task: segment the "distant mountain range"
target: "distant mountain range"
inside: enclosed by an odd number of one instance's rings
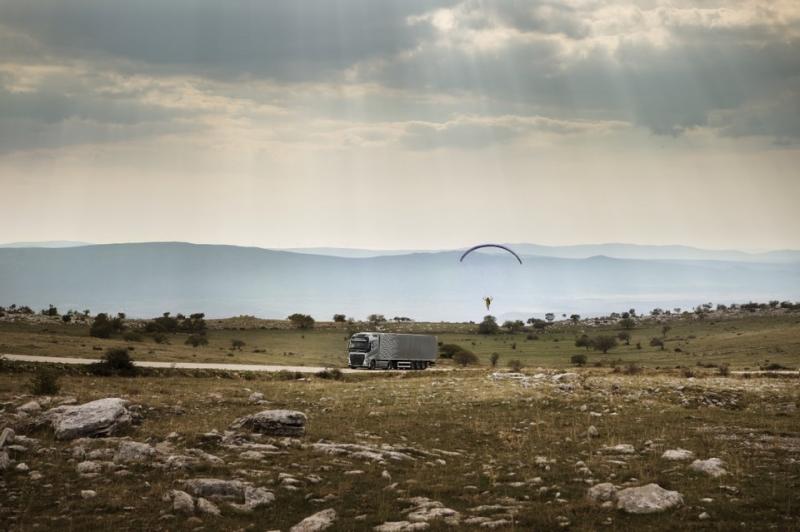
[[[357,258],[243,247],[178,243],[136,243],[54,248],[0,248],[0,305],[26,304],[38,309],[54,303],[60,310],[123,311],[135,317],[151,317],[165,312],[205,312],[212,318],[244,314],[282,318],[293,312],[306,312],[323,321],[340,312],[360,319],[373,312],[422,320],[480,320],[486,312],[481,297],[494,296],[491,312],[501,319],[541,316],[546,312],[589,315],[635,308],[643,312],[655,308],[689,307],[705,302],[722,303],[776,299],[800,300],[800,262],[769,254],[761,263],[751,258],[740,260],[704,260],[677,258],[647,260],[601,256],[566,258],[533,255],[533,245],[515,245],[524,258],[523,266],[504,254],[476,253],[460,264],[460,251],[427,252]]]
[[[15,242],[3,244],[0,244],[0,248],[29,248],[33,247],[40,248],[57,248],[74,247],[90,245],[91,243],[74,241],[41,241],[39,242]]]

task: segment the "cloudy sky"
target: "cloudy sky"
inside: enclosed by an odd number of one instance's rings
[[[628,3],[600,0],[539,1],[363,0],[212,1],[208,0],[0,0],[0,240],[78,240],[101,242],[168,240],[287,247],[324,245],[378,248],[440,248],[491,240],[553,244],[627,242],[752,249],[800,248],[800,4],[796,0],[752,1],[681,0]]]

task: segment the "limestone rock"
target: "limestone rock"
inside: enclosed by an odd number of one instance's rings
[[[217,505],[207,499],[201,497],[196,500],[196,507],[197,511],[201,513],[210,515],[217,516],[221,515],[221,511]]]
[[[689,460],[694,458],[694,453],[691,451],[679,448],[677,449],[673,449],[665,450],[661,457],[662,459],[674,461]]]
[[[173,511],[181,514],[190,515],[194,513],[195,504],[193,498],[186,492],[179,490],[172,490],[170,493],[173,503]]]
[[[427,522],[422,522],[412,523],[408,521],[396,521],[392,522],[386,522],[373,528],[373,532],[412,532],[416,531],[427,530],[430,526]]]
[[[593,486],[587,491],[587,497],[594,502],[604,502],[614,500],[616,495],[617,489],[612,483],[601,483]]]
[[[141,463],[149,461],[156,456],[156,450],[149,444],[132,441],[124,441],[120,443],[117,453],[114,458],[114,461],[120,463]]]
[[[644,486],[627,488],[617,492],[617,508],[629,513],[636,514],[646,514],[664,511],[678,506],[683,503],[683,498],[681,494],[676,491],[670,491],[662,488],[656,484],[652,483]]]
[[[130,426],[132,419],[130,413],[126,407],[128,402],[119,398],[106,398],[75,406],[61,406],[48,410],[44,415],[45,419],[51,423],[54,429],[56,439],[69,440],[81,437],[96,437],[113,435]]]
[[[320,532],[326,530],[332,526],[337,517],[336,511],[333,509],[326,509],[309,516],[290,528],[289,532]]]
[[[298,437],[304,435],[307,418],[303,412],[287,410],[265,410],[254,414],[236,419],[230,427],[234,429],[246,429],[250,431],[273,436],[285,436]]]
[[[706,460],[695,460],[690,465],[691,470],[704,473],[716,478],[727,474],[727,472],[724,468],[724,462],[718,458],[711,458]]]
[[[0,435],[0,448],[14,443],[15,434],[14,430],[9,427],[5,427]]]

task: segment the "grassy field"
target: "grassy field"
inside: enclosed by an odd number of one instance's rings
[[[588,356],[589,364],[635,363],[652,368],[720,364],[728,364],[734,369],[757,369],[764,364],[775,363],[794,368],[800,366],[800,314],[769,315],[747,315],[723,319],[673,319],[666,335],[662,335],[662,325],[654,321],[642,321],[631,332],[630,346],[623,343],[606,354],[574,347],[575,338],[584,332],[591,336],[602,334],[616,335],[621,329],[615,326],[598,326],[557,324],[531,337],[527,332],[486,336],[477,334],[473,324],[421,324],[385,325],[384,329],[436,334],[440,342],[458,344],[476,353],[482,365],[488,365],[491,353],[498,352],[501,366],[516,358],[529,367],[559,368],[568,366],[571,355],[584,353]],[[224,322],[217,321],[208,333],[209,345],[195,348],[185,345],[186,334],[170,335],[168,345],[155,343],[150,335],[143,335],[141,342],[126,342],[118,338],[105,340],[90,337],[86,325],[67,325],[56,320],[46,323],[0,322],[0,353],[98,358],[107,347],[127,346],[133,348],[132,356],[139,360],[282,364],[342,367],[346,364],[347,328],[330,324],[312,330],[302,331],[284,327],[266,328],[224,328]],[[648,345],[653,337],[664,337],[665,350]],[[246,343],[240,351],[230,348],[235,338]]]
[[[325,508],[335,508],[339,517],[333,530],[369,530],[380,523],[405,519],[406,497],[425,496],[463,514],[460,529],[473,529],[462,521],[480,515],[506,518],[505,530],[733,530],[800,530],[800,427],[798,379],[775,378],[684,378],[675,370],[626,375],[589,367],[567,385],[554,383],[550,376],[528,383],[492,380],[486,370],[471,371],[356,374],[339,381],[318,379],[282,380],[269,374],[242,378],[61,376],[61,396],[75,396],[79,402],[116,395],[142,405],[145,420],[126,435],[134,440],[163,445],[172,431],[171,453],[198,446],[224,460],[224,465],[207,465],[191,471],[163,469],[156,461],[126,467],[118,464],[94,479],[78,476],[72,443],[54,441],[47,429],[27,432],[40,442],[28,451],[11,453],[12,458],[42,475],[38,480],[12,467],[0,479],[0,521],[7,530],[270,530],[286,530],[304,517]],[[257,461],[241,458],[239,450],[201,442],[200,435],[213,429],[224,430],[236,417],[265,408],[290,408],[308,414],[308,432],[297,444]],[[274,505],[244,515],[223,507],[222,516],[190,519],[174,514],[162,497],[184,479],[198,477],[247,480],[276,492]],[[590,484],[601,482],[633,487],[653,482],[683,495],[684,505],[661,514],[637,516],[602,508],[585,497]],[[311,444],[320,441],[400,446],[418,449],[412,461],[376,461],[316,453]],[[0,373],[0,426],[21,426],[15,408],[31,399],[26,386],[30,373]],[[721,457],[729,474],[717,479],[688,470],[687,463],[661,460],[663,449],[690,449],[698,458]],[[117,439],[98,439],[87,445],[101,453],[115,451]],[[628,455],[607,454],[603,446],[630,443],[636,452]],[[299,480],[295,492],[279,486],[282,472]],[[269,407],[248,403],[251,391],[263,392]],[[453,529],[434,519],[429,531]],[[96,490],[94,499],[82,500],[80,490]],[[719,406],[709,406],[706,397],[723,398]],[[589,425],[597,427],[597,438],[586,435]]]

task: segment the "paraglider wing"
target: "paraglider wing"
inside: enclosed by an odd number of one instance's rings
[[[520,264],[523,264],[523,262],[519,256],[515,252],[509,248],[505,246],[497,244],[480,244],[472,247],[463,253],[459,261],[462,262],[467,255],[474,251],[478,249],[489,247],[493,247],[502,249],[510,253],[517,259]]]

